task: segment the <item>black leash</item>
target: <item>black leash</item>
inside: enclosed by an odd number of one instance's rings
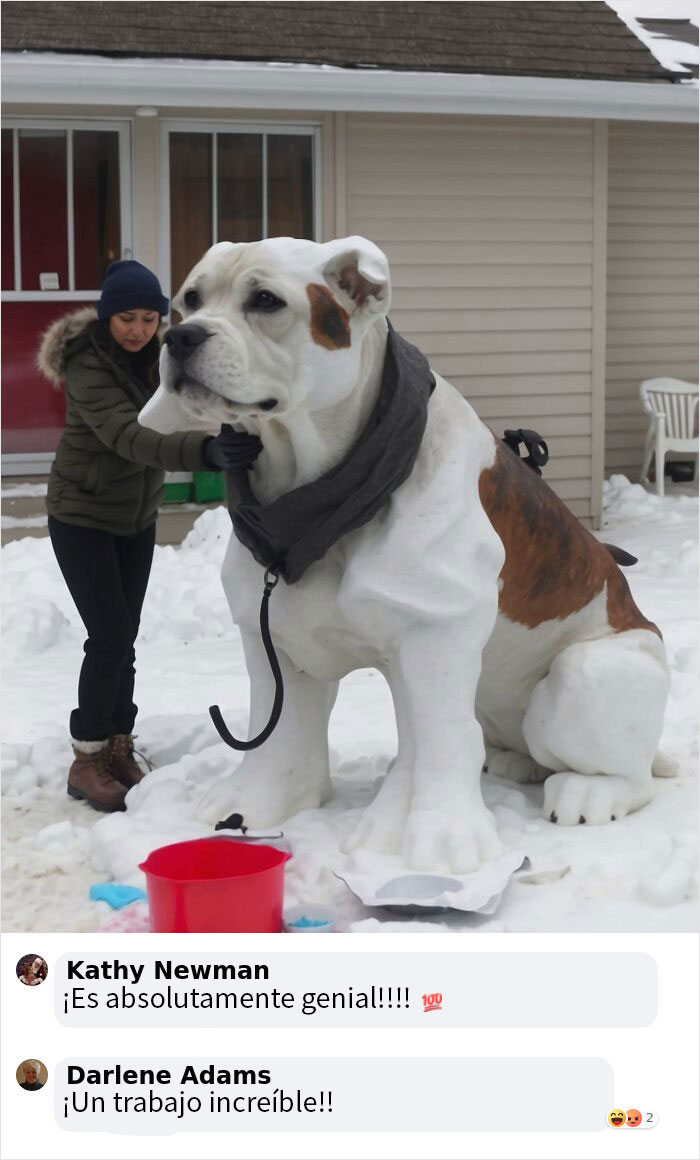
[[[267,568],[264,577],[264,588],[260,611],[260,629],[263,642],[275,683],[275,694],[271,714],[267,724],[256,738],[246,741],[236,739],[228,730],[219,707],[215,705],[209,707],[210,716],[221,738],[232,748],[242,751],[252,750],[263,744],[271,734],[279,721],[283,705],[284,691],[282,674],[270,634],[268,606],[270,595],[279,580],[279,571],[273,568]]]

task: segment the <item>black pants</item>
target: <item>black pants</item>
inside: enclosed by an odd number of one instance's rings
[[[135,671],[134,645],[151,568],[155,539],[155,523],[135,536],[116,536],[99,530],[68,524],[49,516],[48,529],[57,561],[88,634],[84,647],[85,656],[79,677],[78,706],[70,715],[70,734],[77,741],[102,740],[116,733],[132,733],[137,711],[133,698]]]

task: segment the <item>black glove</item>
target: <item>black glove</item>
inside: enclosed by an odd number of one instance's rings
[[[263,448],[263,444],[257,435],[235,432],[230,425],[223,425],[218,436],[208,438],[205,442],[203,448],[203,456],[206,468],[210,470],[229,470],[237,468],[250,467]]]

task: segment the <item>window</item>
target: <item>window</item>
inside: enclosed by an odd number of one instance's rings
[[[2,291],[38,297],[98,290],[109,262],[121,256],[123,246],[120,147],[120,134],[125,130],[29,124],[2,129],[3,195],[3,230]]]
[[[12,290],[15,286],[14,253],[14,197],[13,193],[14,183],[13,130],[3,128],[1,133],[2,145],[2,165],[1,169],[2,191],[2,290]]]
[[[74,134],[73,155],[73,196],[75,221],[81,225],[75,231],[75,288],[101,286],[108,265],[121,256],[118,138],[115,133],[107,131],[79,131]]]
[[[313,128],[252,126],[196,126],[181,124],[166,126],[169,175],[170,236],[169,240],[170,284],[173,294],[181,285],[188,272],[215,241],[249,242],[272,236],[315,237],[316,191],[316,132]]]

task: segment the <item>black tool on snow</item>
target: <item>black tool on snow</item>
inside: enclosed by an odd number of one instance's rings
[[[243,824],[243,816],[237,812],[230,815],[226,818],[216,823],[214,829],[218,831],[225,829],[240,830],[243,835],[247,832],[248,827]]]
[[[503,442],[520,458],[524,458],[524,462],[539,475],[543,475],[541,469],[548,462],[549,454],[547,445],[543,438],[535,431],[528,429],[509,429],[504,432]],[[524,457],[520,457],[519,445],[523,443],[529,453]]]

